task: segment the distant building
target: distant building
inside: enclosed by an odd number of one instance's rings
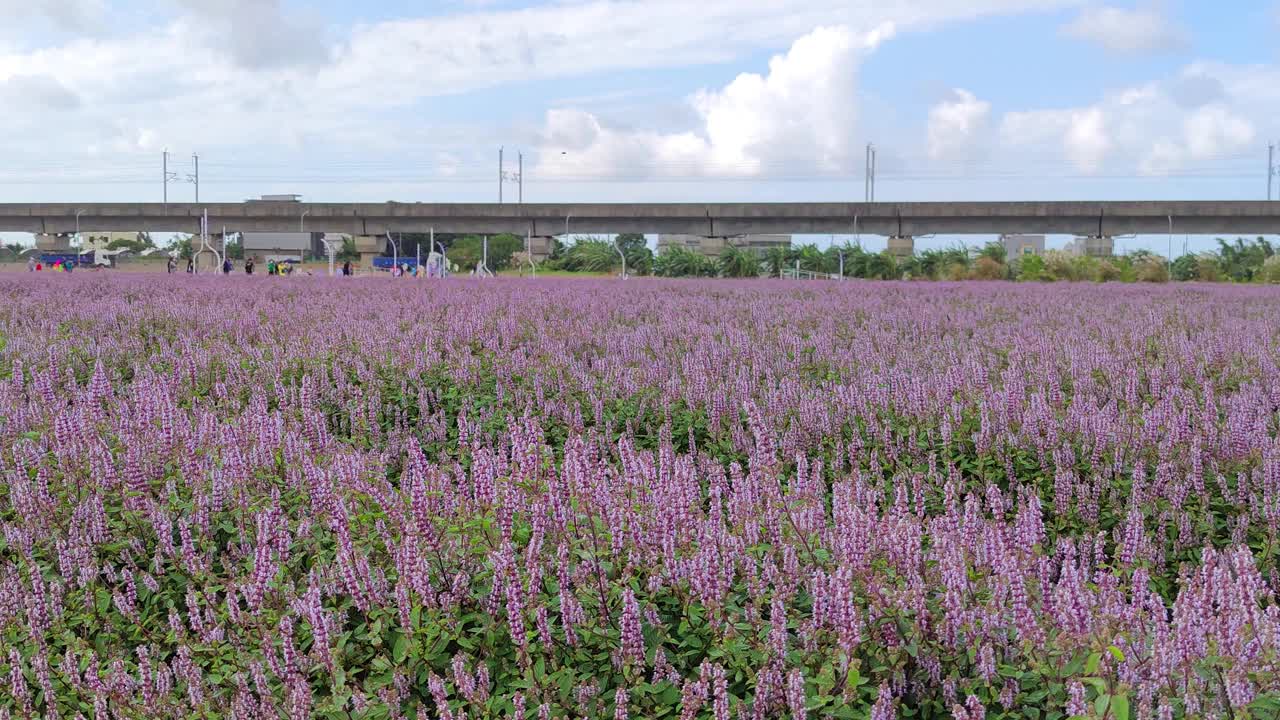
[[[1001,236],[1000,240],[1006,250],[1007,260],[1011,262],[1020,257],[1028,255],[1043,255],[1045,251],[1045,235],[1006,234]]]
[[[1106,236],[1078,236],[1068,243],[1064,250],[1069,254],[1075,256],[1100,257],[1111,257],[1114,253],[1114,241],[1112,237]]]
[[[140,233],[134,232],[81,232],[81,250],[108,250],[111,243],[122,240],[132,242],[138,239]]]
[[[708,257],[718,257],[726,247],[731,247],[754,250],[763,253],[774,247],[790,248],[792,243],[792,235],[750,235],[727,238],[723,237],[707,237],[696,235],[670,234],[672,235],[659,235],[657,246],[659,254],[668,248],[677,247],[696,252]]]
[[[286,202],[297,203],[301,201],[301,195],[297,194],[267,194],[257,198],[247,200],[246,202]]]
[[[286,260],[303,261],[307,255],[319,256],[324,254],[322,239],[324,233],[282,233],[246,232],[241,235],[242,246],[245,257],[255,257],[264,260]]]

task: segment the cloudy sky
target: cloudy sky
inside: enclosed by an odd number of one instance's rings
[[[1280,135],[1280,57],[1273,41],[1280,29],[1280,5],[1270,0],[1152,0],[1101,2],[1042,0],[365,0],[0,0],[0,193],[5,201],[159,200],[162,152],[170,151],[170,199],[190,199],[193,152],[200,155],[202,200],[236,201],[269,192],[297,192],[312,200],[492,201],[497,197],[498,149],[503,146],[511,174],[523,152],[525,201],[702,200],[862,200],[865,145],[877,144],[879,200],[1008,199],[1264,198],[1268,143]]]

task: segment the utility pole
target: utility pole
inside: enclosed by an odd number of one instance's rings
[[[178,179],[178,174],[168,171],[168,158],[169,154],[167,149],[163,151],[162,170],[163,202],[166,207],[165,210],[167,215],[167,187],[170,182]]]
[[[523,154],[522,151],[518,154],[518,172],[517,176],[518,184],[518,202],[521,206],[523,203]]]
[[[875,202],[876,157],[876,148],[872,143],[868,143],[866,147],[865,172],[864,188],[865,202]]]
[[[498,176],[499,184],[498,188],[499,192],[498,203],[503,205],[503,184],[505,180],[504,164],[503,159],[504,148],[500,147],[499,152],[499,171]]]
[[[1275,175],[1274,157],[1275,149],[1275,144],[1273,143],[1268,146],[1268,167],[1267,190],[1267,201],[1272,200],[1272,195],[1273,179]]]
[[[200,201],[199,192],[199,184],[200,180],[199,171],[199,158],[198,154],[193,153],[194,175],[189,179],[194,183],[195,193],[195,201],[198,205]]]

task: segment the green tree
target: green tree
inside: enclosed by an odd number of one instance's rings
[[[1001,264],[1005,264],[1007,257],[1007,251],[1003,243],[999,241],[990,241],[977,250],[975,254],[975,260],[979,258],[985,257]]]
[[[775,246],[769,248],[765,253],[764,260],[768,273],[771,277],[781,277],[783,268],[787,267],[790,248],[779,246]]]
[[[354,236],[348,235],[344,235],[342,241],[342,246],[336,255],[336,260],[340,262],[359,261],[360,257]]]
[[[1219,249],[1217,254],[1222,271],[1230,279],[1237,282],[1251,282],[1258,276],[1266,260],[1275,254],[1275,248],[1261,236],[1252,241],[1246,241],[1242,238],[1237,238],[1232,244],[1221,238],[1218,239]]]
[[[677,247],[668,247],[658,254],[654,261],[654,274],[661,277],[713,277],[718,273],[717,263],[701,254],[685,248]]]
[[[564,269],[574,271],[600,273],[610,272],[621,266],[621,259],[613,242],[597,238],[586,238],[577,240],[567,252],[560,264]]]
[[[762,268],[761,257],[751,249],[729,246],[723,249],[719,258],[720,272],[724,277],[739,278],[754,278],[760,275]]]
[[[1038,255],[1025,255],[1015,260],[1013,270],[1015,279],[1022,281],[1046,281],[1052,279],[1049,275],[1044,259]]]
[[[451,238],[447,252],[450,262],[454,263],[468,271],[479,266],[485,256],[485,237],[478,235],[469,235],[457,238]],[[500,271],[511,266],[514,255],[524,249],[525,240],[513,234],[500,234],[488,237],[488,248],[487,265],[490,271]],[[423,245],[423,257],[429,253]]]
[[[176,251],[178,257],[182,259],[189,259],[193,257],[193,253],[192,236],[184,234],[175,234],[165,248],[171,252]]]
[[[1187,254],[1179,257],[1173,262],[1171,269],[1172,278],[1177,281],[1189,281],[1197,278],[1199,263],[1199,256],[1191,254]]]

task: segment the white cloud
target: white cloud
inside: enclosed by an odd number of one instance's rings
[[[28,18],[42,17],[51,21],[57,26],[72,30],[85,30],[102,17],[107,9],[103,0],[0,0],[0,16],[13,25]]]
[[[990,103],[979,99],[972,93],[963,89],[956,89],[949,98],[937,104],[930,110],[927,131],[929,157],[933,159],[971,159],[977,152],[987,130],[991,107]]]
[[[1135,171],[1149,175],[1167,175],[1193,166],[1232,158],[1250,147],[1258,135],[1253,117],[1265,117],[1280,108],[1280,94],[1268,84],[1279,79],[1275,70],[1259,68],[1211,68],[1200,65],[1187,68],[1175,81],[1149,84],[1112,93],[1090,106],[1006,113],[999,128],[1002,141],[1012,153],[1059,154],[1076,170],[1090,174],[1104,170]],[[1189,99],[1184,81],[1193,77],[1196,91]]]
[[[0,97],[7,106],[20,105],[41,110],[72,110],[80,105],[80,97],[51,75],[14,75],[0,83]]]
[[[698,92],[690,101],[703,125],[698,132],[666,133],[605,128],[595,116],[579,110],[553,110],[548,113],[538,172],[551,176],[665,175],[694,176],[713,174],[751,176],[797,169],[825,171],[849,171],[858,153],[854,134],[857,108],[856,85],[857,68],[862,57],[894,34],[890,24],[859,35],[844,27],[821,27],[795,41],[788,53],[772,58],[767,75],[744,72],[720,90]]]
[[[190,13],[179,22],[189,35],[203,41],[211,48],[227,52],[238,66],[253,69],[272,69],[302,65],[315,66],[329,59],[329,49],[325,46],[323,29],[319,21],[310,16],[287,12],[280,0],[179,0],[179,4]]]
[[[1170,22],[1161,11],[1153,7],[1130,9],[1103,6],[1086,8],[1076,18],[1062,29],[1066,35],[1093,43],[1111,52],[1125,54],[1135,54],[1170,51],[1183,47],[1187,42],[1185,33]]]

